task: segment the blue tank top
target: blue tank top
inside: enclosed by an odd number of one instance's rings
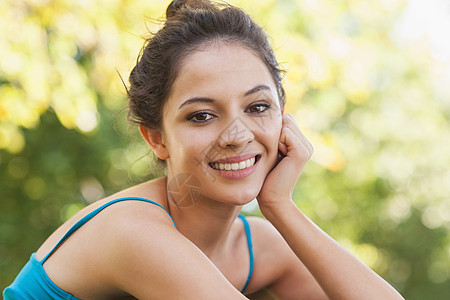
[[[94,210],[75,223],[53,248],[41,261],[37,260],[34,252],[31,256],[30,259],[20,272],[12,284],[3,291],[3,296],[4,300],[27,300],[34,299],[38,300],[45,299],[53,299],[58,300],[62,299],[73,300],[78,299],[60,288],[52,281],[46,273],[43,267],[44,263],[57,248],[72,234],[101,211],[107,207],[115,203],[128,200],[144,201],[158,206],[164,210],[170,217],[176,229],[176,226],[172,218],[165,208],[153,201],[144,198],[134,197],[116,199],[106,203],[98,208]],[[250,256],[250,268],[247,280],[241,293],[245,291],[251,278],[253,270],[253,256],[251,234],[248,222],[241,214],[239,218],[243,221],[247,238],[247,242]]]

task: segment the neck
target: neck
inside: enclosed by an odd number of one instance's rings
[[[232,225],[241,210],[241,206],[228,205],[212,200],[214,199],[201,198],[193,205],[186,207],[177,206],[174,201],[168,197],[168,203],[170,212],[179,232],[180,232],[200,249],[204,253],[211,259],[216,256],[220,255],[221,251],[226,251],[226,244],[227,240],[230,236]]]

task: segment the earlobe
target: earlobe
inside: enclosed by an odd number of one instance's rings
[[[162,138],[161,131],[156,129],[151,129],[142,125],[139,128],[141,134],[144,139],[153,151],[157,156],[159,158],[163,160],[169,159],[169,155],[166,146],[163,141]]]

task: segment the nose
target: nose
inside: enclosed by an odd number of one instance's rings
[[[223,148],[236,148],[234,149],[244,148],[254,139],[254,135],[251,128],[244,122],[241,118],[237,117],[228,124],[219,136],[219,145]]]

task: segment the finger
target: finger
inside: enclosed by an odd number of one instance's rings
[[[285,144],[280,141],[278,147],[279,151],[285,156],[287,155],[287,151],[288,151],[286,144]]]
[[[292,116],[293,115],[286,115],[283,119],[283,126],[288,128],[295,133],[296,136],[301,140],[303,144],[305,144],[308,149],[308,151],[312,153],[313,151],[313,147],[312,145],[300,129],[297,124],[295,120]]]
[[[310,143],[306,139],[302,139],[292,130],[288,127],[284,127],[281,134],[279,150],[283,152],[284,156],[285,155],[298,158],[302,160],[308,160],[311,156],[313,152]]]

